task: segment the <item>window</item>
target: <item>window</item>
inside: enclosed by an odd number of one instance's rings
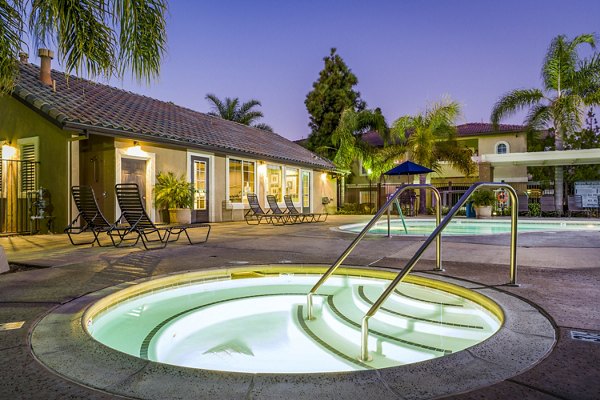
[[[496,154],[505,154],[509,153],[509,146],[507,142],[498,142],[496,145]]]
[[[300,179],[299,170],[295,168],[286,168],[286,194],[291,196],[292,200],[296,202],[299,201],[300,183]]]
[[[229,200],[233,203],[241,203],[248,193],[255,193],[255,162],[233,159],[229,159]]]
[[[282,194],[282,170],[280,166],[272,165],[267,165],[267,195],[274,195],[278,201],[283,201]]]
[[[19,174],[20,176],[20,192],[31,192],[37,190],[37,168],[36,163],[38,159],[38,145],[39,141],[37,136],[32,138],[26,138],[17,140],[18,150],[19,148],[20,170]]]

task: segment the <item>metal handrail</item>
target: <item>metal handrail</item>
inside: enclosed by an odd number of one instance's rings
[[[386,203],[382,206],[371,220],[363,229],[337,260],[332,265],[312,288],[307,295],[307,319],[313,319],[313,306],[312,297],[318,289],[333,273],[337,269],[363,238],[384,213],[392,204],[395,199],[397,199],[400,194],[409,187],[426,188],[433,188],[434,192],[437,192],[437,224],[440,224],[441,214],[441,197],[438,190],[429,184],[412,184],[410,185],[402,185],[390,196]],[[437,242],[437,265],[441,266],[440,256],[441,254],[441,237]]]
[[[429,184],[404,184],[397,190],[399,191],[398,196],[399,197],[401,193],[408,189],[430,189],[434,193],[436,200],[436,226],[440,225],[441,219],[441,194],[437,188]],[[441,234],[436,239],[436,265],[433,271],[442,271],[441,260]],[[391,238],[391,230],[390,211],[391,207],[389,207],[387,214],[387,227],[388,231],[387,236]]]
[[[376,301],[362,319],[361,328],[361,361],[369,361],[368,346],[368,321],[373,316],[392,293],[396,287],[411,270],[431,243],[434,238],[438,237],[463,204],[467,201],[471,194],[476,190],[483,187],[492,188],[503,188],[507,190],[511,199],[511,243],[510,266],[510,280],[509,285],[518,286],[516,283],[517,271],[516,257],[517,231],[518,199],[516,191],[509,185],[505,183],[483,182],[472,185],[463,195],[440,224],[435,229],[386,289]]]

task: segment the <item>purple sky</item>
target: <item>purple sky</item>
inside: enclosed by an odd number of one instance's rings
[[[429,103],[447,95],[463,105],[463,117],[460,122],[488,122],[491,108],[500,95],[514,88],[540,87],[540,68],[545,51],[552,38],[565,33],[569,38],[582,33],[600,33],[600,1],[554,0],[472,0],[334,1],[318,0],[288,1],[180,1],[170,1],[168,23],[168,51],[159,80],[148,86],[130,81],[110,81],[112,85],[204,112],[211,110],[204,96],[211,92],[220,97],[238,97],[243,101],[253,98],[262,101],[263,121],[284,137],[294,140],[309,136],[308,115],[303,101],[323,66],[322,58],[334,47],[359,79],[357,87],[369,108],[381,107],[390,125],[398,116],[420,112]],[[509,123],[522,123],[520,116],[505,120]]]

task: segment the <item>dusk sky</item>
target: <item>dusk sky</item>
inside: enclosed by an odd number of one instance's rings
[[[564,34],[570,38],[583,33],[600,33],[600,1],[512,0],[364,1],[182,1],[169,2],[168,31],[168,49],[159,80],[148,86],[131,81],[109,81],[112,85],[204,112],[211,111],[205,95],[212,92],[219,97],[239,97],[243,102],[252,98],[262,101],[263,120],[282,136],[294,140],[307,137],[310,131],[304,100],[323,66],[323,59],[334,46],[359,80],[357,87],[369,108],[380,107],[390,124],[399,116],[419,112],[429,103],[447,95],[463,105],[463,116],[460,122],[489,122],[491,108],[499,96],[512,89],[541,86],[540,67],[546,50],[553,36]],[[522,115],[505,121],[509,123],[522,123]],[[39,64],[37,57],[31,59]]]

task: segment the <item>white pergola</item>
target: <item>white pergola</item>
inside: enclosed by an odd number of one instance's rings
[[[493,166],[508,166],[512,165],[533,166],[558,166],[579,165],[600,164],[600,147],[594,149],[553,151],[516,153],[500,154],[484,154],[479,157],[479,162],[488,162]]]

